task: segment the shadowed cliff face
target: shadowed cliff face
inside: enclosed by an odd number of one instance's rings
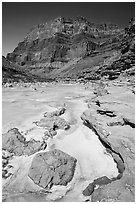
[[[12,62],[11,62],[8,60],[3,56],[2,57],[2,73],[3,83],[6,82],[11,82],[15,81],[19,82],[20,80],[25,81],[26,81],[30,78],[28,77],[27,76],[27,75],[20,70],[19,71],[20,67],[19,66]]]
[[[7,59],[3,56],[2,57],[2,82],[3,84],[7,82],[9,83],[24,82],[34,82],[42,80],[35,75],[31,75],[33,74],[27,72],[19,65],[14,62],[12,62]]]
[[[105,23],[99,24],[89,22],[83,17],[78,17],[74,20],[68,18],[61,17],[44,24],[40,24],[33,27],[24,39],[24,41],[20,42],[13,52],[7,54],[7,60],[8,60],[22,66],[23,70],[35,75],[41,78],[45,78],[61,80],[64,79],[68,80],[68,78],[77,80],[82,78],[86,81],[99,79],[103,76],[107,76],[109,79],[113,79],[112,74],[116,79],[122,70],[126,70],[134,66],[135,60],[135,47],[134,49],[135,41],[135,24],[133,19],[130,21],[129,26],[125,29],[120,29],[115,25],[109,23]]]

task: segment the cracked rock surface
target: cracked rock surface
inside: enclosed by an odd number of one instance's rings
[[[89,123],[99,136],[103,143],[108,144],[106,145],[111,148],[111,153],[115,162],[117,163],[117,167],[119,171],[119,175],[118,175],[116,180],[98,188],[98,189],[94,190],[94,182],[90,184],[83,193],[92,195],[90,201],[95,202],[97,201],[102,202],[109,202],[113,201],[117,202],[130,201],[134,201],[135,191],[134,187],[135,183],[135,149],[134,144],[135,146],[134,130],[135,126],[134,117],[135,114],[134,109],[134,97],[132,93],[128,88],[129,85],[125,78],[120,81],[115,81],[115,89],[113,86],[114,82],[109,84],[108,88],[110,95],[98,96],[94,99],[89,100],[88,104],[89,110],[82,115],[82,119],[83,119]],[[117,116],[113,117],[108,117],[106,110],[112,111]],[[107,136],[102,134],[99,130],[100,125],[103,128],[104,132],[106,131],[110,133]],[[121,83],[121,86],[118,85]],[[97,110],[103,111],[101,112]],[[110,154],[110,148],[109,149]]]
[[[28,175],[33,181],[33,182],[42,187],[45,188],[49,187],[50,188],[54,185],[65,185],[72,180],[74,173],[77,160],[69,155],[59,150],[55,149],[52,151],[47,152],[43,153],[40,153],[38,154],[34,157],[30,167]]]

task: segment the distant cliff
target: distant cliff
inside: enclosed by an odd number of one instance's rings
[[[23,66],[27,64],[28,65],[34,65],[38,62],[44,63],[57,62],[67,62],[75,58],[91,54],[95,50],[99,48],[101,39],[108,37],[115,36],[123,31],[115,25],[109,24],[103,23],[105,24],[97,24],[88,22],[84,17],[78,17],[75,21],[68,18],[60,17],[48,23],[38,25],[33,27],[25,38],[23,42],[20,42],[13,52],[7,55],[7,59],[13,62],[15,62]]]
[[[106,59],[112,58],[113,54],[114,55],[119,57],[114,57],[114,61],[126,53],[130,50],[132,57],[132,66],[134,63],[134,43],[135,27],[133,18],[126,29],[121,29],[116,25],[109,23],[95,23],[89,22],[86,18],[82,17],[78,17],[73,20],[69,18],[60,17],[45,24],[40,24],[33,27],[24,39],[24,41],[20,42],[17,46],[12,53],[8,53],[6,59],[11,62],[22,67],[24,71],[37,76],[44,78],[62,78],[66,77],[79,79],[86,75],[87,79],[91,78],[95,79],[106,74],[104,66],[103,65],[103,69],[96,67],[103,64]],[[85,75],[81,74],[84,70]],[[86,73],[86,68],[88,70]]]

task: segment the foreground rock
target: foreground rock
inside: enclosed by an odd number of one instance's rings
[[[109,136],[110,133],[106,131],[106,130],[101,127],[97,121],[97,119],[93,116],[89,110],[85,111],[82,115],[81,118],[84,122],[84,123],[90,127],[96,134],[105,140],[105,138]]]
[[[40,127],[46,128],[50,128],[50,129],[52,128],[53,130],[60,129],[67,129],[69,128],[69,124],[65,121],[65,119],[59,117],[53,116],[54,117],[50,117],[42,118],[40,121],[36,122],[36,125]]]
[[[91,195],[91,202],[109,202],[113,201],[118,202],[134,202],[135,198],[135,144],[135,138],[134,140],[135,132],[134,105],[135,99],[132,93],[129,88],[130,84],[125,80],[120,81],[116,81],[114,85],[109,84],[108,89],[111,93],[108,95],[104,95],[96,97],[96,99],[90,101],[88,105],[89,109],[83,113],[81,117],[85,124],[94,131],[99,138],[102,143],[106,148],[107,152],[112,155],[113,158],[117,165],[118,170],[119,174],[118,174],[117,178],[112,179],[110,183],[108,179],[105,179],[105,185],[98,184],[99,188],[97,190],[95,183],[90,183],[87,187],[83,192],[84,195]]]
[[[46,145],[45,141],[41,142],[40,141],[36,141],[33,139],[29,141],[26,141],[26,138],[19,132],[17,128],[10,129],[7,133],[3,134],[2,147],[3,149],[8,151],[8,152],[12,153],[16,156],[27,155],[31,155],[41,150],[44,150],[46,148],[47,144]]]
[[[46,188],[50,188],[54,185],[63,185],[65,186],[72,180],[74,173],[77,160],[74,158],[63,152],[59,150],[55,149],[55,150],[47,152],[42,153],[38,153],[34,158],[32,162],[31,166],[29,170],[28,176],[33,180],[33,182],[41,187]]]
[[[110,134],[104,129],[101,127],[97,121],[97,119],[93,116],[89,110],[87,111],[85,111],[81,117],[81,118],[88,127],[92,129],[99,138],[102,143],[107,149],[112,156],[117,165],[118,170],[119,174],[116,178],[108,179],[107,177],[103,177],[96,179],[93,183],[89,184],[89,186],[83,191],[83,195],[87,196],[91,195],[94,191],[94,189],[96,186],[97,185],[105,185],[122,177],[123,173],[125,169],[124,162],[122,157],[118,149],[112,144],[107,140],[107,138]]]
[[[104,176],[100,178],[94,180],[92,184],[91,182],[83,192],[83,195],[88,196],[89,196],[93,193],[96,186],[99,185],[105,185],[112,182],[114,180],[112,179],[107,178],[109,177]]]
[[[44,118],[43,118],[39,121],[33,122],[39,127],[46,128],[47,130],[44,135],[44,139],[48,139],[49,137],[52,138],[57,134],[57,131],[55,130],[59,129],[66,130],[70,128],[70,125],[64,118],[60,117],[61,115],[65,113],[66,109],[64,107],[52,112],[45,112],[44,114]]]
[[[44,117],[48,117],[59,116],[65,113],[66,109],[64,107],[60,108],[60,109],[49,113],[47,112],[44,113]]]

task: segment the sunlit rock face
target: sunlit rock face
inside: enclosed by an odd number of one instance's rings
[[[8,53],[6,58],[10,63],[14,63],[14,67],[16,67],[16,71],[24,72],[34,80],[35,76],[38,81],[42,80],[71,81],[76,81],[85,82],[93,80],[98,80],[104,77],[110,80],[113,80],[119,77],[121,73],[125,73],[125,75],[135,75],[135,24],[134,19],[131,19],[129,23],[125,29],[120,29],[115,25],[108,23],[95,23],[89,22],[85,17],[79,17],[74,20],[68,18],[60,17],[47,23],[37,25],[32,28],[23,41],[19,43],[12,53]]]
[[[98,39],[103,38],[108,36],[112,37],[121,32],[121,30],[116,25],[103,23],[99,24],[88,22],[86,18],[82,17],[78,17],[74,20],[64,17],[60,17],[56,19],[47,23],[37,25],[33,27],[24,39],[24,41],[20,42],[13,52],[7,55],[7,59],[21,65],[21,66],[28,65],[36,65],[38,61],[45,62],[52,62],[56,61],[67,62],[75,58],[80,57],[91,54],[94,51],[99,48],[99,43],[95,40]]]

